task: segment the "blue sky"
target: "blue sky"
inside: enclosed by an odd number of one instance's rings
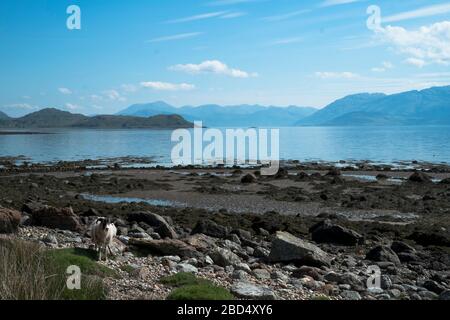
[[[450,2],[427,0],[393,1],[337,0],[135,0],[131,1],[115,0],[1,0],[0,5],[0,109],[15,115],[47,107],[53,107],[86,114],[114,113],[132,104],[163,100],[177,106],[215,103],[227,105],[241,104],[292,105],[322,107],[340,97],[357,92],[380,92],[391,93],[450,84]],[[81,30],[68,30],[66,8],[75,4],[81,9]],[[381,24],[371,28],[367,27],[367,10],[373,4],[381,9]]]

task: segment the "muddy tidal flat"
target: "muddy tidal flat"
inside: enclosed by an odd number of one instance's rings
[[[239,296],[239,286],[250,285],[269,290],[276,299],[308,299],[321,294],[333,299],[439,299],[448,294],[450,287],[450,169],[446,164],[404,163],[400,165],[372,164],[368,162],[310,163],[286,161],[275,176],[261,176],[258,168],[190,167],[124,167],[120,165],[96,166],[86,162],[77,163],[6,165],[0,168],[0,207],[16,210],[28,219],[17,236],[42,241],[40,237],[59,229],[54,226],[33,224],[33,212],[43,205],[58,208],[71,207],[79,222],[78,235],[85,246],[90,242],[85,233],[94,216],[107,216],[118,222],[120,235],[125,246],[143,246],[141,240],[163,241],[167,238],[175,238],[197,249],[199,256],[192,256],[163,251],[149,257],[149,263],[127,255],[109,264],[120,269],[120,262],[152,266],[161,275],[192,266],[195,272],[229,289],[239,298],[258,298],[256,288],[254,297]],[[135,287],[127,295],[125,287],[132,286],[136,279],[108,280],[111,287],[111,299],[129,299],[143,297],[162,299],[168,294],[155,281],[155,275],[149,275],[152,279],[145,288]],[[273,243],[287,242],[285,234],[312,244],[329,258],[310,261],[279,256]],[[373,263],[381,268],[385,283],[379,291],[366,289],[366,268]],[[138,214],[148,212],[164,218],[174,233],[160,232]],[[217,246],[232,253],[218,259]],[[174,263],[161,263],[158,259],[176,255]],[[201,240],[192,241],[192,236],[204,235],[201,249],[196,247]],[[213,261],[204,263],[205,255]],[[68,246],[60,239],[59,246]]]

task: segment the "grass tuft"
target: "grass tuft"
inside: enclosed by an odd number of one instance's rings
[[[0,300],[98,300],[105,299],[107,292],[102,280],[103,277],[115,275],[114,271],[98,264],[93,259],[94,253],[88,250],[78,249],[47,250],[34,243],[19,241],[13,241],[1,240],[0,245]],[[82,273],[80,290],[69,290],[66,285],[68,275],[66,271],[71,264],[80,267]]]
[[[226,289],[215,285],[210,281],[198,278],[190,273],[177,273],[177,274],[165,277],[160,280],[163,284],[174,287],[174,288],[167,298],[169,300],[233,300],[234,296]]]

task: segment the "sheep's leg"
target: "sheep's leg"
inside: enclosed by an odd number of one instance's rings
[[[104,248],[105,254],[105,261],[108,262],[108,247],[106,244]]]
[[[99,247],[98,256],[98,260],[101,261],[102,261],[102,252],[101,247]]]

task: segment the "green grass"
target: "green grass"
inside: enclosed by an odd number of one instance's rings
[[[105,299],[107,293],[102,278],[108,276],[115,276],[115,271],[98,264],[94,261],[95,253],[89,250],[77,249],[46,250],[34,243],[19,241],[0,241],[0,300],[98,300]],[[69,290],[65,284],[69,275],[65,272],[70,264],[80,267],[82,273],[80,290]]]
[[[121,270],[130,274],[135,270],[132,266],[128,265],[122,265],[120,268]]]
[[[48,258],[51,265],[56,271],[58,275],[62,275],[64,282],[67,278],[65,273],[68,267],[72,265],[78,266],[81,270],[82,275],[81,282],[81,290],[69,290],[64,284],[64,289],[61,294],[61,298],[64,300],[101,300],[105,299],[107,293],[102,281],[102,278],[107,277],[117,277],[117,273],[113,270],[109,268],[99,264],[95,260],[97,256],[95,252],[91,250],[79,248],[69,248],[65,249],[51,250],[46,252]]]
[[[103,277],[116,277],[117,275],[115,271],[109,268],[99,264],[95,261],[97,256],[95,252],[91,250],[79,248],[68,248],[66,249],[51,250],[47,252],[49,258],[54,266],[61,270],[66,270],[68,266],[73,265],[80,267],[82,273],[89,275]]]
[[[167,298],[169,300],[233,300],[234,296],[226,289],[215,285],[210,281],[204,279],[200,279],[189,273],[178,273],[171,276],[165,277],[160,280],[163,284],[170,286],[174,288]]]
[[[210,281],[198,278],[193,274],[191,273],[187,273],[182,272],[169,276],[161,278],[160,282],[166,285],[174,287],[179,287],[189,285],[195,285],[208,284],[212,283]]]

